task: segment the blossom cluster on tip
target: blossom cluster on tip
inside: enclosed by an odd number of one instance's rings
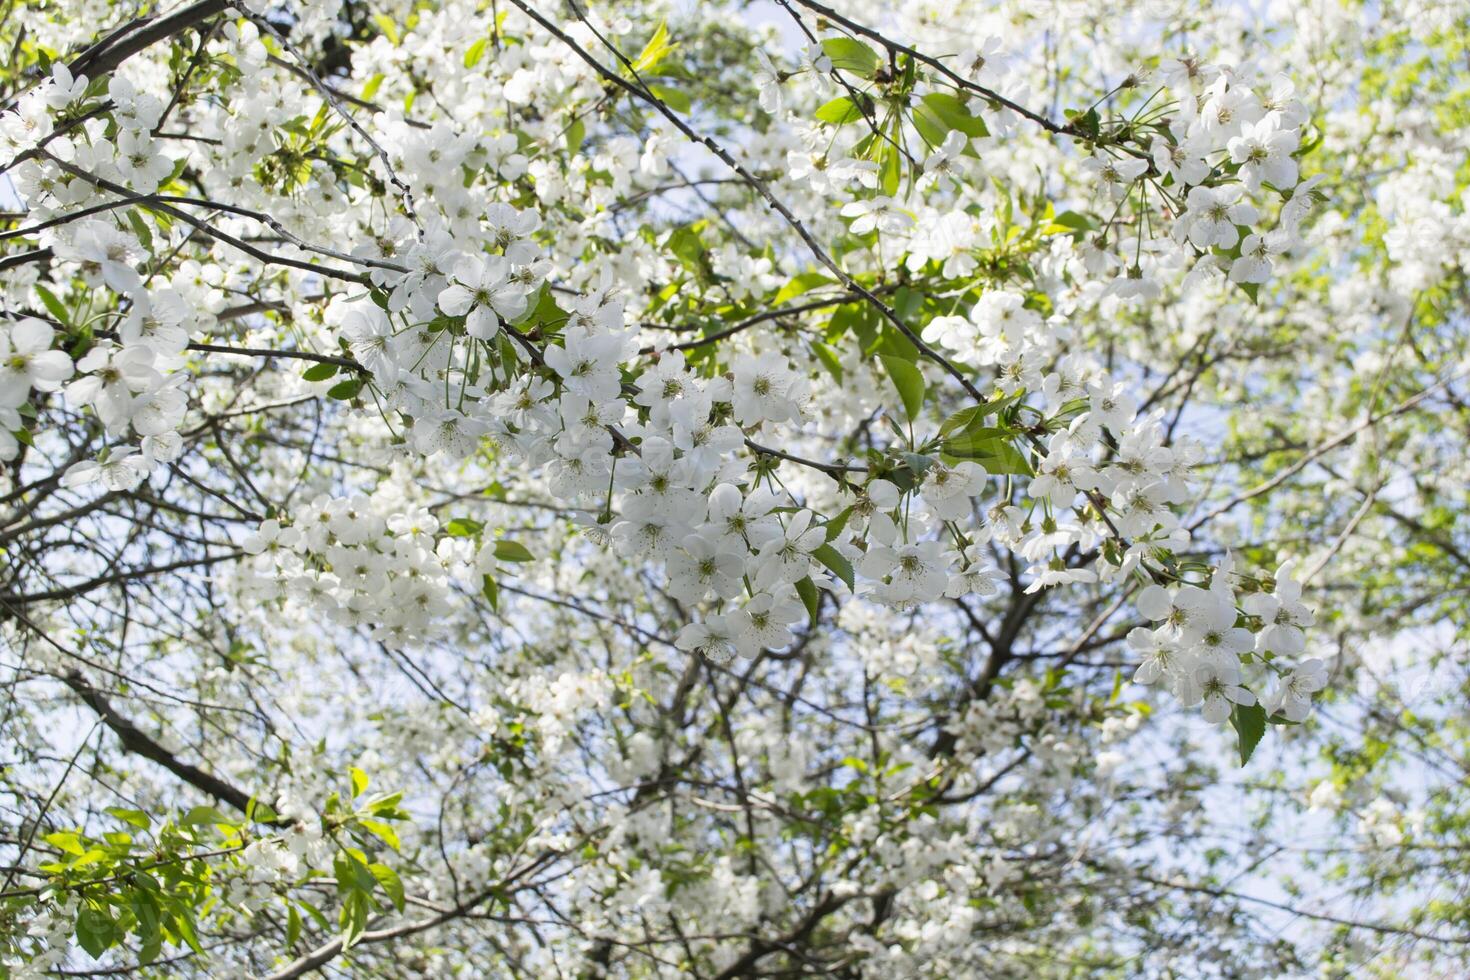
[[[1287,76],[1259,79],[1234,67],[1186,57],[1164,60],[1157,71],[1136,70],[1118,88],[1151,94],[1124,117],[1100,121],[1081,115],[1071,123],[1094,147],[1080,165],[1100,194],[1107,223],[1088,229],[1079,251],[1090,275],[1102,278],[1105,291],[1124,300],[1158,296],[1163,272],[1183,264],[1196,280],[1224,273],[1230,282],[1256,289],[1271,278],[1274,257],[1302,244],[1301,223],[1315,209],[1321,174],[1301,181],[1299,160],[1311,116]],[[862,133],[860,125],[837,130],[820,124],[803,130],[806,147],[788,152],[789,178],[837,200],[853,234],[875,233],[906,250],[911,269],[937,259],[949,279],[970,275],[975,269],[974,249],[988,240],[989,219],[959,207],[935,211],[917,192],[905,198],[880,191],[880,164],[864,156],[844,133]],[[1019,118],[1008,109],[987,107],[981,97],[966,107],[987,123],[991,136],[974,136],[953,128],[940,143],[916,131],[913,142],[931,147],[922,160],[920,188],[950,187],[962,203],[985,168],[977,150],[1014,131]],[[783,72],[767,60],[754,79],[764,111],[798,121],[789,96],[799,82],[822,98],[834,91],[832,63],[814,45],[797,69]],[[994,37],[982,45],[989,55],[961,55],[965,80],[999,86],[1006,80],[1008,59]],[[951,86],[942,85],[923,95],[951,98]]]
[[[1324,662],[1313,657],[1290,667],[1276,664],[1276,658],[1297,656],[1304,649],[1304,629],[1312,625],[1315,615],[1299,601],[1301,587],[1293,578],[1290,562],[1278,569],[1271,592],[1253,590],[1242,595],[1235,585],[1232,563],[1225,561],[1216,570],[1208,588],[1190,585],[1171,590],[1155,584],[1144,588],[1133,601],[1141,616],[1160,625],[1132,629],[1127,643],[1143,658],[1133,677],[1138,684],[1160,683],[1186,705],[1201,705],[1202,715],[1212,723],[1228,720],[1234,705],[1252,707],[1259,698],[1243,683],[1243,675],[1252,671],[1276,679],[1271,697],[1260,699],[1272,714],[1300,723],[1310,711],[1311,696],[1327,684]]]

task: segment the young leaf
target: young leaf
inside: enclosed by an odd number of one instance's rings
[[[144,249],[151,249],[153,241],[151,231],[136,209],[129,209],[126,214],[128,222]]]
[[[1242,767],[1247,764],[1264,733],[1266,725],[1266,715],[1263,707],[1258,702],[1248,706],[1234,705],[1231,714],[1231,722],[1239,736],[1239,750]]]
[[[119,819],[140,829],[147,830],[151,825],[151,818],[144,811],[111,807],[107,807],[106,812]]]
[[[381,821],[369,818],[358,818],[359,825],[380,839],[395,851],[400,850],[401,842],[395,830],[388,824]]]
[[[488,39],[482,37],[469,47],[464,56],[463,62],[465,69],[472,69],[482,58],[487,45]]]
[[[35,284],[33,287],[50,313],[56,320],[64,325],[69,325],[69,318],[67,309],[57,296],[43,285]]]
[[[586,137],[586,125],[582,118],[578,116],[567,128],[565,138],[568,153],[576,155]]]
[[[949,439],[941,444],[941,450],[950,457],[975,461],[990,474],[1032,475],[1032,470],[1027,458],[1014,446],[1011,433],[1005,429],[991,428],[968,429],[957,437]]]
[[[1071,233],[1076,234],[1097,229],[1098,225],[1097,221],[1089,216],[1072,211],[1065,211],[1051,217],[1049,224],[1042,229],[1042,234]]]
[[[805,272],[794,277],[779,291],[773,301],[773,305],[779,306],[794,298],[820,286],[831,284],[835,282],[831,277],[817,272]]]
[[[400,43],[400,37],[397,25],[393,20],[383,13],[375,13],[370,17],[380,30],[395,47]]]
[[[179,819],[179,824],[184,825],[217,824],[233,825],[231,818],[218,809],[212,806],[200,805],[192,808]]]
[[[692,110],[692,102],[690,96],[684,91],[667,86],[651,85],[648,89],[653,95],[675,111],[687,114]]]
[[[922,374],[914,364],[896,355],[880,355],[880,359],[884,365],[902,401],[907,418],[912,420],[918,417],[922,408],[925,394],[925,386]]]
[[[812,341],[809,346],[813,353],[826,370],[830,373],[839,385],[843,383],[844,371],[835,351],[829,346],[819,341]]]
[[[820,595],[810,577],[804,577],[795,583],[797,590],[805,606],[812,624],[816,624],[820,610]]]
[[[346,896],[339,914],[339,924],[341,928],[342,950],[349,949],[361,936],[366,929],[369,909],[368,904],[369,900],[367,894],[361,891],[352,891]]]
[[[360,392],[364,382],[359,378],[351,378],[340,382],[327,391],[327,397],[336,400],[346,401],[355,399]]]
[[[854,570],[850,562],[830,544],[824,543],[813,550],[812,555],[847,585],[850,591],[855,588]]]
[[[370,871],[390,897],[398,911],[403,911],[405,904],[405,890],[398,875],[392,868],[380,863],[375,863],[368,866]]]
[[[987,126],[980,117],[972,115],[965,103],[956,96],[945,92],[936,92],[924,95],[922,102],[950,129],[959,131],[970,137],[984,137],[989,135]]]
[[[349,769],[352,786],[352,794],[354,798],[358,797],[368,788],[369,782],[369,777],[359,768],[354,766]]]
[[[669,34],[666,23],[661,21],[653,36],[643,49],[633,64],[634,71],[640,74],[658,73],[656,69],[660,62],[670,54],[676,45],[670,42]]]
[[[847,37],[833,37],[825,39],[821,42],[822,49],[831,61],[834,68],[854,72],[869,78],[873,74],[881,63],[879,55],[865,43],[856,39]]]
[[[499,560],[514,562],[527,562],[533,560],[533,555],[525,546],[517,542],[508,540],[501,540],[496,542],[495,549],[495,557]]]
[[[885,140],[882,144],[882,154],[881,158],[880,185],[884,194],[891,197],[897,194],[901,184],[902,176],[902,155],[896,143]]]
[[[90,905],[81,910],[75,925],[75,934],[79,945],[95,959],[99,959],[102,955],[114,942],[116,933],[114,921],[107,914]]]
[[[484,530],[482,523],[469,518],[458,517],[450,520],[446,526],[446,533],[452,537],[472,537]]]
[[[843,96],[832,99],[817,109],[815,115],[818,120],[835,126],[840,126],[862,118],[862,113],[860,109],[850,98]]]
[[[825,525],[825,540],[830,543],[842,534],[853,512],[854,508],[850,506],[845,508],[834,518]]]

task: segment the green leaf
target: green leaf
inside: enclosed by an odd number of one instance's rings
[[[69,325],[69,316],[65,305],[48,289],[38,283],[33,287],[52,316],[63,325]]]
[[[129,209],[126,216],[130,226],[145,250],[151,250],[153,241],[151,231],[136,209]]]
[[[359,818],[358,823],[365,829],[380,839],[395,851],[401,850],[401,842],[395,830],[388,824],[381,821],[369,818]]]
[[[669,250],[686,270],[698,275],[704,271],[704,259],[705,248],[699,233],[700,225],[685,225],[671,231],[666,243]]]
[[[673,51],[676,45],[671,43],[666,23],[661,21],[653,36],[645,46],[633,63],[633,69],[639,74],[653,73],[661,61]]]
[[[906,467],[916,478],[921,479],[934,464],[935,460],[931,456],[915,453],[903,453],[902,458]]]
[[[890,197],[897,195],[902,179],[902,153],[895,143],[885,139],[882,144],[880,167],[880,186],[884,194]]]
[[[649,90],[653,95],[675,111],[686,114],[692,110],[692,102],[690,96],[684,91],[667,86],[649,85]]]
[[[390,897],[398,911],[402,912],[405,906],[405,891],[400,879],[396,872],[386,865],[379,863],[369,865],[370,871]]]
[[[834,518],[825,524],[825,541],[830,542],[836,539],[844,530],[853,512],[853,506],[845,508]]]
[[[806,272],[798,275],[791,279],[776,295],[773,301],[774,305],[780,305],[819,286],[836,283],[831,277],[817,272]]]
[[[233,825],[231,818],[215,807],[200,805],[192,808],[177,821],[182,825],[219,824]]]
[[[922,103],[942,122],[951,130],[957,130],[973,138],[984,137],[990,135],[983,119],[971,113],[965,102],[950,93],[934,92],[923,96]]]
[[[1086,215],[1071,211],[1065,211],[1052,217],[1049,224],[1042,229],[1042,234],[1071,233],[1079,233],[1093,230],[1098,227],[1096,220]]]
[[[183,157],[176,162],[168,179],[160,183],[160,189],[166,187],[181,176],[188,167],[188,157]],[[167,227],[169,223],[161,219],[159,221],[161,226]],[[160,217],[158,212],[149,212],[154,214],[156,218]]]
[[[79,856],[85,853],[86,849],[81,843],[79,835],[74,833],[53,833],[44,835],[43,839],[64,852],[75,856]]]
[[[168,902],[176,933],[198,954],[204,956],[204,949],[199,940],[193,919],[192,910],[182,902],[171,898]]]
[[[369,777],[358,767],[352,766],[349,770],[352,786],[352,792],[353,798],[360,796],[368,788],[369,782]]]
[[[912,110],[911,120],[920,135],[930,147],[937,147],[943,144],[950,129],[949,125],[943,120],[933,108],[921,102]]]
[[[271,823],[280,819],[278,814],[270,806],[253,797],[247,802],[246,813],[247,822]]]
[[[985,405],[978,405],[962,409],[950,415],[941,425],[939,432],[941,438],[946,437],[954,433],[970,429],[993,412]]]
[[[337,400],[348,401],[357,397],[363,386],[363,381],[359,378],[354,377],[340,382],[327,391],[327,397]]]
[[[74,869],[84,867],[98,862],[102,860],[107,856],[105,852],[98,848],[92,848],[79,857],[70,862],[70,867]]]
[[[1031,475],[1033,471],[1024,454],[1017,450],[1013,442],[1013,434],[1007,430],[995,428],[980,428],[967,431],[957,437],[944,441],[941,445],[941,451],[951,457],[975,461],[990,474]]]
[[[367,895],[360,891],[352,891],[346,897],[339,912],[339,924],[341,928],[342,950],[347,950],[360,938],[366,928],[369,909],[369,901]]]
[[[329,363],[318,363],[306,369],[301,376],[306,380],[313,382],[321,381],[331,377],[337,373],[339,369],[338,365]]]
[[[568,153],[574,155],[578,152],[586,136],[586,126],[584,120],[578,117],[567,127],[565,139]]]
[[[855,579],[852,565],[832,544],[824,543],[812,551],[812,555],[831,571],[848,586],[849,590],[855,589]]]
[[[483,530],[484,525],[480,522],[465,517],[457,517],[449,521],[446,526],[446,532],[449,536],[459,538],[475,536]]]
[[[300,915],[296,907],[293,905],[288,908],[288,917],[286,943],[287,947],[294,946],[301,936],[302,924]]]
[[[820,610],[820,595],[815,585],[809,577],[804,577],[795,583],[799,595],[805,606],[812,624],[816,624]]]
[[[105,812],[133,826],[146,830],[151,827],[151,819],[148,814],[142,811],[112,807],[107,807]]]
[[[495,557],[499,560],[514,562],[527,562],[533,560],[533,555],[525,546],[517,542],[508,540],[501,540],[496,542],[495,549]]]
[[[884,365],[901,399],[908,419],[912,420],[918,417],[922,408],[925,394],[925,386],[922,374],[914,364],[900,357],[893,355],[880,355],[880,359]]]
[[[1264,734],[1266,723],[1265,709],[1258,702],[1249,706],[1234,705],[1231,714],[1231,723],[1237,732],[1239,740],[1238,744],[1242,767],[1246,765]]]
[[[540,289],[535,305],[529,305],[528,310],[514,322],[517,326],[540,327],[558,330],[568,319],[568,313],[556,304],[554,293],[543,285]]]
[[[372,20],[393,45],[397,46],[400,42],[400,35],[396,23],[383,13],[376,13],[371,16]]]
[[[498,613],[498,585],[493,577],[486,575],[482,577],[482,593],[491,606],[492,610]]]
[[[881,63],[881,57],[864,42],[848,37],[825,38],[821,43],[823,51],[830,59],[834,68],[854,72],[870,78]]]
[[[863,118],[863,114],[859,106],[848,97],[842,96],[830,100],[816,110],[815,117],[820,121],[836,126],[840,126]]]
[[[129,905],[136,920],[133,930],[140,938],[140,945],[138,955],[140,962],[147,964],[155,960],[161,950],[163,939],[161,910],[156,898],[146,890],[135,889],[129,893]]]
[[[1078,110],[1065,110],[1065,114],[1069,121],[1069,125],[1078,133],[1091,140],[1096,141],[1099,135],[1100,127],[1100,117],[1095,108],[1090,108],[1085,112]]]
[[[402,792],[395,792],[375,799],[368,807],[368,812],[386,819],[407,819],[407,813],[398,808],[403,796]]]
[[[813,353],[826,369],[840,385],[844,379],[844,371],[835,351],[829,346],[819,341],[812,341],[809,346]]]
[[[114,943],[116,934],[115,924],[111,917],[94,906],[89,905],[81,910],[75,925],[75,934],[79,945],[95,959],[99,959],[104,952]]]
[[[302,900],[298,900],[297,905],[308,913],[314,921],[321,929],[325,930],[330,928],[330,924],[328,919],[324,913],[312,903]]]
[[[912,364],[917,364],[920,356],[918,348],[902,333],[886,324],[878,335],[873,349],[882,354],[894,355]],[[906,320],[912,320],[915,314],[915,310],[905,310],[900,303],[895,303],[900,317]],[[897,299],[901,299],[907,288],[900,288],[895,295]]]
[[[488,38],[480,38],[467,50],[464,56],[463,62],[465,69],[471,69],[482,59],[488,42]]]

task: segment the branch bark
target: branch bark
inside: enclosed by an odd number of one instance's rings
[[[249,812],[252,795],[179,758],[143,732],[129,719],[118,712],[104,695],[95,688],[76,670],[64,676],[64,682],[90,708],[97,714],[104,725],[118,737],[125,751],[152,761],[166,769],[183,781],[220,802],[225,803],[244,813]],[[275,820],[260,820],[261,823],[279,826],[286,822]]]

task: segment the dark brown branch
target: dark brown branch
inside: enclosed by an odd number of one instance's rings
[[[349,358],[306,351],[257,348],[243,348],[203,343],[189,343],[188,349],[197,351],[267,358],[290,358],[334,365],[363,374],[372,374],[365,366]]]
[[[181,33],[226,10],[229,6],[228,0],[201,0],[166,16],[136,21],[115,32],[82,53],[69,66],[74,75],[85,74],[93,78],[111,73],[128,59],[156,43]]]
[[[64,678],[65,683],[90,708],[98,715],[104,725],[118,737],[125,751],[153,761],[190,785],[220,802],[228,804],[243,813],[250,811],[251,795],[207,772],[181,760],[143,732],[129,719],[118,713],[104,695],[89,684],[79,672],[71,671]],[[285,821],[261,820],[264,824],[281,825]]]
[[[798,945],[807,940],[825,918],[845,905],[855,896],[840,897],[830,894],[812,908],[797,926],[781,937],[773,940],[755,939],[743,954],[727,968],[716,974],[714,980],[733,980],[733,978],[753,976],[756,964],[767,955],[787,947]]]

